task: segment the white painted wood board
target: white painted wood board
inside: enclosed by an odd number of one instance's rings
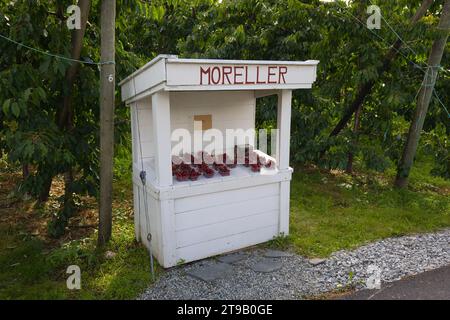
[[[271,61],[204,59],[182,59],[172,55],[160,55],[132,74],[119,83],[122,94],[122,100],[129,103],[137,99],[141,99],[158,91],[191,91],[266,90],[299,89],[311,88],[316,79],[318,61],[314,60],[302,61]],[[212,71],[208,76],[209,81],[205,81],[204,69]]]
[[[278,229],[278,225],[274,225],[233,235],[228,237],[217,239],[207,242],[202,242],[202,243],[177,249],[177,256],[180,261],[189,262],[225,253],[250,246],[265,242],[270,240],[277,235]]]
[[[231,237],[234,235],[243,233],[273,225],[277,225],[278,211],[276,210],[270,211],[255,215],[247,216],[210,225],[178,231],[176,233],[176,244],[178,248],[189,246],[227,237]]]
[[[279,195],[276,195],[268,197],[260,197],[259,194],[257,198],[241,201],[232,201],[226,194],[224,197],[230,203],[217,206],[212,206],[200,209],[179,213],[175,215],[175,230],[180,231],[197,228],[198,227],[206,227],[210,225],[219,224],[225,221],[238,219],[255,215],[271,211],[278,211],[280,206],[279,199]]]

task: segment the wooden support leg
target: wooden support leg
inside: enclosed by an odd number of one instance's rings
[[[162,263],[164,267],[171,267],[177,265],[176,250],[175,215],[174,200],[160,200],[160,211],[161,231],[162,229],[161,238],[161,251]]]
[[[172,185],[171,158],[171,135],[170,112],[170,99],[169,92],[160,91],[152,95],[153,135],[154,133],[155,153],[155,171],[159,186],[164,187]]]
[[[290,143],[290,132],[291,110],[291,106],[292,90],[282,90],[278,95],[277,127],[278,131],[277,148],[276,157],[279,170],[289,169]]]
[[[282,90],[278,95],[277,129],[278,127],[277,151],[276,156],[278,168],[280,170],[285,170],[289,169],[290,145],[290,131],[292,90]],[[290,181],[280,182],[280,204],[279,227],[279,233],[281,234],[288,235],[289,231],[290,195]]]

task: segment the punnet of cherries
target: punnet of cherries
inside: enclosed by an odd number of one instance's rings
[[[241,162],[245,167],[249,167],[252,172],[260,172],[262,166],[271,169],[275,168],[275,163],[271,160],[265,158],[257,154],[250,145],[245,145],[242,153],[242,147],[234,146],[234,157],[230,158],[226,153],[218,155],[211,155],[204,151],[199,151],[195,157],[193,154],[186,154],[182,157],[174,156],[172,158],[172,172],[177,181],[186,181],[188,180],[195,181],[202,175],[207,178],[210,178],[214,176],[216,172],[222,176],[229,176],[232,169],[236,167]]]

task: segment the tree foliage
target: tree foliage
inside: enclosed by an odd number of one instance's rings
[[[123,78],[158,54],[171,53],[186,57],[286,60],[320,59],[317,81],[312,90],[297,90],[293,96],[292,135],[291,146],[292,160],[301,164],[311,163],[330,168],[345,168],[348,152],[352,151],[366,168],[383,171],[398,161],[415,105],[415,98],[423,77],[423,69],[433,37],[433,27],[437,22],[443,1],[436,1],[426,15],[412,31],[408,22],[420,4],[421,0],[367,1],[324,3],[318,0],[222,0],[167,1],[117,0],[116,65],[118,80]],[[98,176],[99,66],[91,64],[81,64],[72,92],[74,109],[73,126],[70,130],[58,127],[56,119],[65,89],[64,83],[65,72],[72,62],[36,52],[0,38],[0,151],[8,155],[10,162],[30,167],[30,174],[24,178],[19,190],[39,198],[53,177],[73,169],[75,174],[66,193],[98,195]],[[66,8],[74,2],[66,0],[0,0],[0,34],[46,52],[69,57],[71,33],[66,26]],[[421,152],[433,156],[436,163],[434,173],[450,178],[450,119],[440,104],[434,100],[424,126],[425,133],[421,143]],[[375,89],[365,101],[357,140],[349,125],[339,136],[329,137],[330,132],[355,94],[356,87],[376,79]],[[93,0],[80,60],[91,62],[100,60],[99,0]],[[118,146],[129,147],[129,112],[116,98],[116,137]],[[388,72],[380,78],[377,69],[383,56],[397,39],[391,27],[403,38],[406,44]],[[276,104],[272,98],[265,98],[258,102],[257,125],[263,127],[275,127]],[[449,48],[443,59],[443,69],[436,85],[442,102],[449,107],[450,95]],[[370,31],[365,25],[368,15],[365,8],[373,2],[378,4],[389,26],[383,19],[381,30]],[[64,204],[59,216],[71,216]]]
[[[312,92],[299,91],[294,94],[293,108],[292,139],[291,143],[293,160],[303,163],[312,162],[331,168],[345,168],[347,153],[351,150],[356,152],[367,168],[384,171],[392,162],[397,162],[405,136],[423,73],[419,66],[423,67],[432,39],[432,25],[436,24],[441,5],[437,2],[413,31],[409,27],[409,20],[420,5],[421,1],[377,1],[388,24],[383,23],[381,30],[370,31],[366,26],[367,15],[366,10],[371,1],[356,1],[347,6],[344,2],[323,4],[319,1],[224,1],[221,6],[212,7],[179,47],[186,56],[197,57],[259,59],[290,59],[294,60],[315,59],[320,61],[317,81]],[[375,89],[364,104],[359,144],[354,144],[350,127],[337,137],[328,138],[328,134],[339,119],[345,107],[354,97],[357,87],[372,80],[377,80]],[[397,39],[390,27],[403,37],[407,44],[386,75],[380,78],[377,69],[382,62],[383,55]],[[426,123],[426,130],[434,131],[438,122],[445,126],[447,135],[450,131],[450,123],[444,110],[435,102]],[[275,103],[265,104],[258,111],[258,119],[262,124],[269,119],[274,119]],[[442,74],[437,87],[443,101],[448,101],[448,72]],[[443,152],[441,145],[427,139],[424,143]],[[329,150],[324,160],[320,151],[325,148]]]

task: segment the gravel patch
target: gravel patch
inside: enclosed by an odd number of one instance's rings
[[[374,265],[378,267],[381,272],[381,282],[390,282],[398,280],[404,277],[445,266],[450,264],[450,229],[435,233],[417,235],[386,239],[368,244],[352,251],[343,250],[334,253],[322,263],[315,265],[311,264],[309,259],[294,254],[276,259],[281,262],[281,268],[277,271],[265,273],[254,271],[252,267],[267,260],[266,255],[268,251],[261,249],[254,249],[242,251],[247,257],[230,265],[233,270],[232,277],[219,278],[213,281],[207,282],[194,278],[188,274],[221,263],[212,258],[170,269],[151,287],[146,290],[138,299],[299,299],[332,291],[345,286],[352,286],[358,289],[364,288],[367,278],[372,274],[367,272],[369,266]]]

